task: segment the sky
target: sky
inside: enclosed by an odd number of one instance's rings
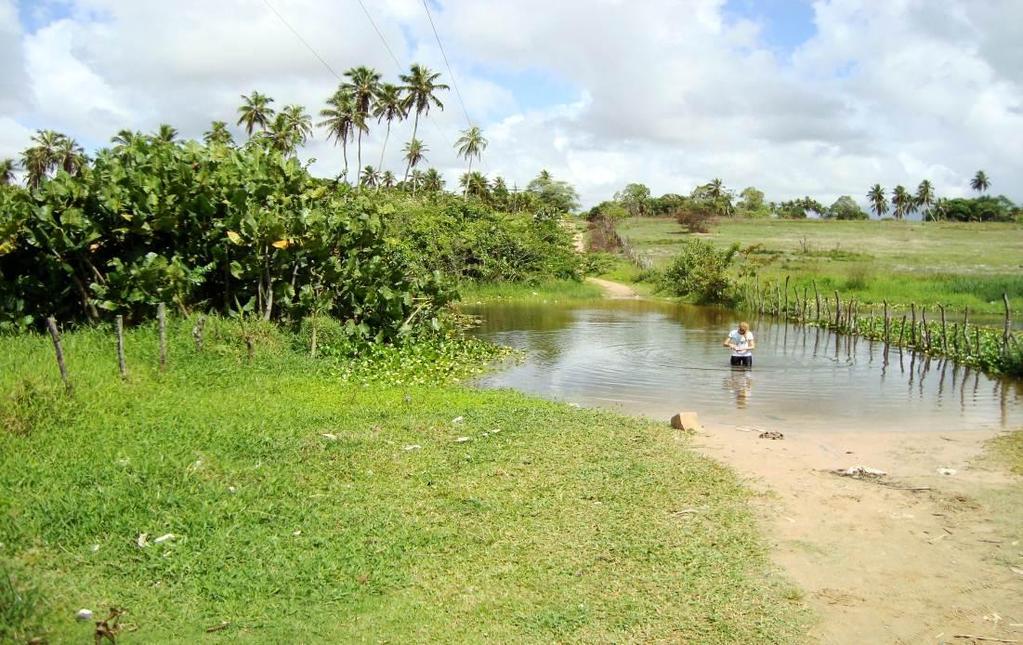
[[[321,0],[0,0],[0,157],[16,158],[38,128],[61,130],[94,151],[123,128],[148,131],[170,122],[186,137],[199,138],[213,119],[235,123],[241,95],[257,90],[273,96],[277,107],[298,102],[316,114],[339,83],[335,74],[358,65],[373,66],[391,82],[414,61],[425,64],[458,86],[465,107],[453,90],[420,128],[428,165],[439,168],[452,186],[465,167],[452,148],[460,130],[479,124],[489,142],[480,170],[522,187],[543,168],[576,186],[586,207],[607,198],[630,182],[645,182],[654,193],[683,193],[717,176],[736,191],[752,184],[777,201],[808,195],[827,203],[846,193],[862,203],[871,184],[916,186],[922,179],[931,179],[939,196],[969,195],[969,179],[981,168],[991,177],[992,191],[1023,202],[1023,25],[1023,3],[1018,0],[520,0],[427,0],[448,59],[438,47],[422,0],[362,0]],[[400,146],[411,136],[411,124],[399,124],[383,151],[384,127],[375,127],[363,143],[362,162],[401,172]],[[341,167],[341,153],[320,131],[301,153],[316,175],[335,176]]]

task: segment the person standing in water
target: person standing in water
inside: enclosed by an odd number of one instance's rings
[[[755,342],[753,334],[749,331],[749,323],[744,321],[739,323],[739,327],[731,332],[722,345],[731,349],[731,366],[752,367],[752,352],[755,348]]]

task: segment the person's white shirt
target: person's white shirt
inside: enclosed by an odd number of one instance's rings
[[[731,355],[734,357],[743,357],[752,355],[750,347],[754,340],[752,332],[748,331],[743,335],[737,328],[729,333],[729,339],[733,345]]]

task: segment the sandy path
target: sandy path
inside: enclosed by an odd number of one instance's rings
[[[598,278],[591,277],[586,280],[591,283],[599,286],[605,291],[605,295],[611,299],[638,299],[640,296],[630,287],[624,284]]]
[[[790,579],[804,589],[804,600],[820,619],[808,636],[813,643],[970,643],[954,636],[968,634],[1023,641],[1023,485],[995,466],[986,466],[979,457],[990,434],[974,433],[928,434],[892,433],[786,433],[785,440],[758,439],[758,433],[727,427],[707,428],[693,440],[698,450],[746,475],[753,490],[759,493],[756,504],[771,540],[774,560],[786,570]],[[834,476],[827,470],[863,464],[889,472],[889,485]],[[955,475],[939,475],[938,468],[955,468]],[[930,487],[925,491],[898,490],[893,487]]]

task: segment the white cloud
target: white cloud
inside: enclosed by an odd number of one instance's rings
[[[914,185],[926,176],[946,195],[963,194],[974,170],[984,167],[992,177],[995,190],[1023,200],[1023,48],[1014,25],[1023,24],[1023,5],[1013,0],[927,2],[923,0],[820,0],[814,3],[817,34],[793,52],[783,54],[761,42],[761,24],[724,19],[723,0],[560,0],[445,0],[431,6],[469,111],[491,139],[482,168],[523,186],[542,167],[576,184],[589,204],[607,197],[629,181],[645,181],[656,192],[687,192],[695,183],[719,176],[736,189],[756,184],[777,200],[810,193],[825,202],[845,193],[860,198],[871,183]],[[278,105],[299,102],[316,111],[338,82],[263,3],[254,1],[69,0],[60,20],[23,35],[10,0],[0,0],[0,53],[9,61],[0,77],[0,152],[6,155],[36,127],[58,127],[89,143],[103,142],[121,126],[149,130],[170,121],[187,136],[199,136],[213,118],[232,121],[240,95],[257,88],[277,98]],[[356,4],[306,0],[272,0],[272,4],[336,71],[366,63],[394,78],[396,65]],[[420,60],[450,79],[419,0],[385,0],[365,3],[402,65]],[[453,182],[463,166],[450,147],[466,121],[453,91],[420,130],[430,149],[426,157]],[[572,96],[545,103],[535,89],[500,80],[532,73],[559,80]],[[303,153],[316,159],[315,172],[334,175],[340,166],[340,153],[320,138]],[[397,171],[409,127],[401,125],[392,133],[385,165]],[[379,162],[382,127],[364,141],[363,164]]]

